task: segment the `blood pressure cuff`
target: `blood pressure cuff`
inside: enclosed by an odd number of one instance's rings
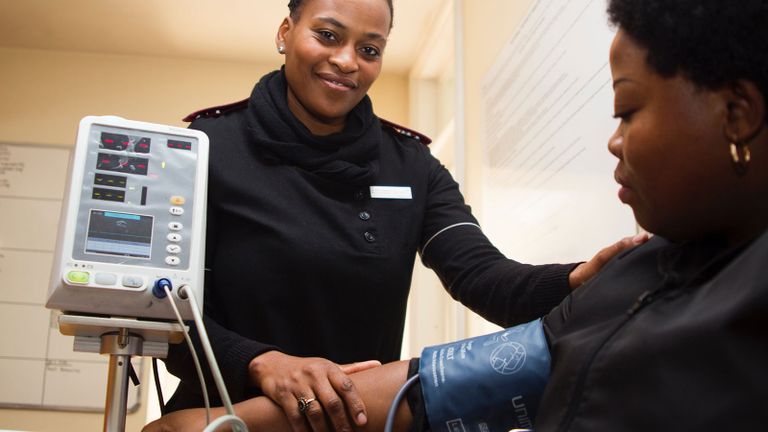
[[[491,334],[427,348],[422,351],[419,367],[419,378],[428,420],[432,431],[447,432],[461,431],[472,432],[506,432],[514,428],[532,428],[538,405],[550,374],[550,354],[540,319]]]

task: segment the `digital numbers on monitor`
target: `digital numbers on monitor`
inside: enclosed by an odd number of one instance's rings
[[[130,136],[125,134],[121,134],[108,132],[102,132],[100,140],[100,148],[119,151],[131,151],[137,153],[150,153],[151,138],[136,136]]]
[[[99,153],[98,156],[96,169],[116,172],[142,175],[146,175],[148,171],[149,159],[138,157],[131,157],[119,154],[103,153]]]

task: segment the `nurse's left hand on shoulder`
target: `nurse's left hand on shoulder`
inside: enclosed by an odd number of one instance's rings
[[[636,235],[625,237],[613,244],[602,249],[587,262],[579,264],[569,275],[569,284],[572,289],[576,289],[599,272],[606,263],[621,252],[644,243],[649,239],[649,234],[644,232]]]
[[[363,426],[367,421],[365,406],[352,381],[345,372],[351,373],[375,366],[379,362],[366,362],[345,366],[344,370],[337,364],[325,359],[295,357],[276,351],[270,351],[258,356],[250,362],[249,371],[253,383],[259,387],[263,393],[281,407],[295,432],[317,431],[327,431],[330,424],[334,430],[353,430],[357,426]]]

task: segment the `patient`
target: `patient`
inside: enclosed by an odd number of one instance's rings
[[[618,161],[614,177],[619,186],[618,198],[631,207],[640,226],[657,235],[647,243],[620,255],[543,319],[552,359],[550,377],[534,423],[537,431],[765,430],[768,425],[768,256],[768,146],[766,99],[768,78],[768,0],[609,0],[608,15],[618,29],[610,54],[618,126],[607,146]],[[393,396],[417,364],[402,361],[352,375],[356,386],[366,402],[369,420],[365,430],[380,431]],[[237,404],[236,411],[253,430],[270,431],[291,430],[280,408],[264,397]],[[417,387],[398,411],[396,430],[425,430],[430,428]],[[146,427],[145,431],[203,430],[203,410],[176,412]]]

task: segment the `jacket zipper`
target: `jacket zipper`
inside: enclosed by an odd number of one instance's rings
[[[616,326],[603,340],[594,351],[579,372],[573,394],[572,400],[558,430],[565,431],[571,424],[575,416],[576,410],[581,401],[576,400],[576,396],[581,394],[585,385],[586,378],[593,362],[599,353],[611,338],[622,329],[630,319],[646,306],[650,304],[656,299],[658,294],[666,288],[663,284],[661,287],[653,290],[647,290],[640,295],[626,313],[625,319]]]

